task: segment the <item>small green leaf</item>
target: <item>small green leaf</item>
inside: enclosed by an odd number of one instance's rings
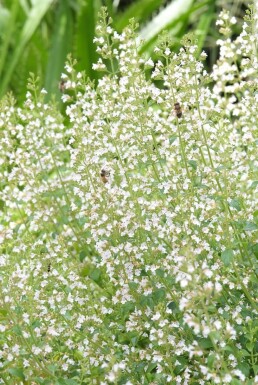
[[[134,291],[138,288],[139,284],[136,282],[131,281],[131,282],[128,283],[129,288]]]
[[[247,342],[246,345],[247,349],[251,352],[253,351],[254,347],[254,343],[252,342]]]
[[[252,250],[256,257],[258,258],[258,243],[257,243],[252,246]]]
[[[258,227],[255,223],[251,222],[246,222],[244,229],[246,231],[251,231],[258,230]]]
[[[41,324],[39,320],[36,320],[32,322],[31,326],[33,329],[37,328],[41,326]]]
[[[6,309],[5,309],[0,309],[0,317],[2,315],[4,318],[8,313]]]
[[[258,365],[254,365],[253,368],[255,375],[257,375],[258,373]]]
[[[198,340],[198,343],[201,348],[208,349],[213,348],[213,344],[211,340],[209,339],[211,338],[202,338]]]
[[[18,336],[21,336],[22,335],[22,331],[19,325],[15,325],[12,329],[12,330],[14,333],[15,334]]]
[[[156,270],[156,275],[161,278],[163,278],[165,273],[164,274],[164,270],[159,268],[159,269]]]
[[[80,276],[83,277],[89,277],[94,268],[93,265],[90,264],[90,263],[86,263],[82,266],[84,267],[80,270]]]
[[[174,135],[169,138],[169,143],[171,144],[177,139],[177,135]]]
[[[228,249],[224,250],[221,254],[221,258],[225,266],[229,266],[233,260],[234,256],[234,253],[232,249]]]
[[[135,371],[138,373],[142,373],[143,375],[146,364],[144,362],[140,362],[142,363],[137,364],[135,368]]]
[[[197,168],[197,162],[194,160],[189,160],[188,163],[195,171]]]
[[[163,301],[166,297],[166,293],[164,289],[160,288],[161,289],[158,289],[153,292],[153,296],[152,297],[155,304],[157,304]]]
[[[52,373],[54,374],[57,368],[57,366],[53,364],[48,364],[50,365],[47,365],[48,370]]]
[[[121,309],[121,313],[124,317],[128,317],[129,314],[134,311],[135,307],[134,303],[130,301],[127,302],[121,306],[120,311]]]
[[[237,199],[232,199],[229,204],[230,206],[234,208],[238,211],[242,210],[241,209],[241,205],[239,200]]]
[[[76,385],[78,384],[77,381],[73,380],[74,379],[69,379],[59,378],[55,384],[58,385]]]
[[[24,381],[25,379],[24,372],[23,374],[23,369],[21,368],[12,368],[8,369],[8,372],[12,375]]]
[[[234,385],[242,385],[242,382],[240,380],[236,379],[232,379],[231,384]]]
[[[177,304],[173,301],[168,304],[168,308],[173,311],[177,310],[178,308]]]
[[[251,189],[255,189],[258,184],[258,181],[253,181],[250,187]]]
[[[158,363],[150,363],[148,366],[147,371],[145,372],[149,373],[152,372],[155,368],[156,370],[157,364]]]
[[[238,368],[245,376],[249,376],[250,368],[250,366],[245,362],[241,363],[238,367]]]
[[[82,250],[79,254],[79,258],[80,262],[83,262],[84,258],[85,259],[87,255],[87,251],[86,250]]]
[[[90,273],[89,277],[96,282],[99,282],[100,281],[101,273],[100,269],[96,268]]]
[[[216,358],[216,355],[212,353],[208,356],[207,363],[209,368],[212,369],[213,367],[214,362]]]

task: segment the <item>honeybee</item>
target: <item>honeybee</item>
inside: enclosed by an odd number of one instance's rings
[[[179,102],[175,102],[177,103],[174,103],[174,111],[177,118],[181,118],[182,116],[182,111],[181,106]]]
[[[66,88],[66,82],[63,78],[59,83],[59,89],[63,94]]]
[[[51,263],[49,263],[47,267],[47,272],[50,272],[51,268]]]
[[[108,170],[102,169],[100,175],[102,182],[106,184],[108,181],[110,174],[110,172]]]

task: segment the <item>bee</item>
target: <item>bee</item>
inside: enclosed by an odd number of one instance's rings
[[[49,263],[47,267],[47,272],[50,272],[51,268],[51,263]]]
[[[63,78],[59,83],[59,89],[61,93],[65,93],[64,92],[66,88],[66,82]]]
[[[181,118],[182,116],[182,111],[181,106],[179,102],[176,102],[174,105],[174,111],[177,118]]]
[[[110,174],[110,172],[108,170],[102,169],[100,173],[100,176],[103,183],[106,184],[108,181]]]

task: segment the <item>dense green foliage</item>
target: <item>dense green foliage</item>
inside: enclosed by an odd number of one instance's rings
[[[198,39],[198,53],[204,48],[210,51],[209,60],[209,66],[215,62],[217,51],[215,42],[218,38],[218,34],[214,26],[220,7],[229,8],[234,15],[241,16],[241,6],[244,1],[196,0],[178,0],[174,1],[156,0],[115,1],[109,0],[36,0],[32,1],[24,0],[3,0],[0,4],[0,97],[8,90],[12,90],[20,103],[24,98],[29,73],[33,72],[40,77],[40,83],[48,92],[48,99],[53,95],[59,100],[60,96],[58,85],[68,52],[78,59],[78,70],[84,70],[91,79],[96,79],[96,72],[92,71],[92,65],[97,59],[96,48],[93,42],[98,13],[102,4],[107,6],[115,28],[119,32],[128,25],[130,19],[134,18],[139,24],[140,36],[146,40],[140,49],[144,52],[151,53],[156,43],[158,34],[165,28],[173,38],[172,46],[174,50],[178,50],[180,40],[184,33],[190,30],[195,32]]]

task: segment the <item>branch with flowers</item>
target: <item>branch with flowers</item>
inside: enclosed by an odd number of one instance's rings
[[[139,55],[142,42],[136,34],[134,21],[120,35],[113,30],[112,23],[103,8],[95,40],[100,58],[93,68],[103,74],[96,85],[81,72],[76,72],[76,62],[69,57],[62,79],[63,102],[66,106],[66,117],[61,116],[55,103],[44,103],[45,90],[38,91],[37,80],[31,75],[25,105],[19,109],[10,95],[2,100],[0,114],[1,181],[0,198],[1,215],[0,384],[81,385],[215,384],[254,385],[258,382],[257,307],[258,271],[257,216],[257,126],[258,100],[256,27],[257,17],[252,6],[248,11],[240,36],[231,39],[231,25],[237,21],[226,12],[221,12],[218,23],[222,37],[219,41],[220,56],[211,74],[205,68],[206,53],[199,54],[195,36],[186,35],[178,53],[171,52],[169,35],[163,34],[155,51],[156,59]]]

